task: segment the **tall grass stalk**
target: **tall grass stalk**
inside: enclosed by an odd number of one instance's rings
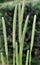
[[[13,65],[15,65],[15,48],[16,50],[15,46],[16,40],[15,41],[16,34],[15,36],[16,32],[16,24],[17,12],[17,4],[15,7],[14,13],[13,24]]]
[[[29,16],[27,16],[24,27],[23,32],[23,34],[20,41],[19,51],[19,55],[20,61],[19,62],[20,64],[18,65],[22,65],[22,55],[24,43],[25,34],[27,29],[28,22]]]
[[[31,65],[31,54],[34,42],[35,31],[36,23],[36,15],[34,15],[34,17],[32,29],[32,34],[31,39],[30,50],[30,56],[29,61],[29,65]]]
[[[21,20],[21,4],[19,2],[18,7],[18,29],[19,27],[18,32],[18,37],[20,43],[21,35],[21,26],[20,22],[21,24],[20,18]]]
[[[16,65],[19,65],[19,60],[18,49],[18,45],[16,41]]]
[[[26,64],[24,65],[28,65],[29,54],[29,50],[27,50],[26,59]]]
[[[18,19],[19,27],[19,43],[21,38],[22,32],[22,24],[24,12],[25,4],[25,0],[23,0],[22,6],[22,10],[21,7],[20,3],[19,2],[18,9],[18,18],[19,20]],[[20,9],[19,10],[19,8],[20,8]]]
[[[21,41],[22,39],[22,43],[24,43],[25,36],[27,29],[29,17],[29,15],[27,15],[26,19],[23,30],[22,36]]]
[[[2,20],[3,32],[4,38],[5,48],[6,56],[8,56],[8,50],[7,42],[7,38],[6,34],[7,36],[6,32],[6,28],[4,18],[2,16]]]
[[[8,48],[7,43],[8,45],[7,40],[6,28],[4,18],[2,16],[2,21],[3,31],[4,41],[5,49],[7,60],[7,65],[8,63]]]
[[[5,65],[3,54],[1,52],[1,57],[2,65]]]

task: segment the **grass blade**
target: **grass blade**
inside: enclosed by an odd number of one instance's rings
[[[18,7],[18,33],[19,43],[20,41],[22,32],[21,34],[21,23],[20,25],[21,21],[20,23],[21,15],[20,17],[21,11],[21,4],[19,2]]]
[[[5,49],[7,60],[7,65],[8,63],[8,48],[7,43],[8,45],[7,41],[7,37],[6,34],[7,36],[6,32],[6,28],[4,18],[2,16],[2,23],[3,29],[4,41]]]
[[[29,16],[28,14],[25,22],[25,24],[23,30],[22,39],[22,43],[24,43],[25,34],[27,30],[28,20],[29,20]]]
[[[22,6],[21,15],[21,24],[23,20],[24,11],[25,5],[25,0],[23,0]]]
[[[16,41],[16,65],[19,65],[19,60],[18,57],[19,59],[18,52],[18,46]]]
[[[5,65],[3,54],[1,52],[1,57],[2,65]]]
[[[24,27],[23,34],[20,41],[20,46],[19,53],[20,61],[20,65],[22,65],[22,55],[23,49],[24,41],[25,35],[27,28],[29,16],[27,16]]]
[[[29,55],[29,50],[27,50],[26,60],[26,64],[24,65],[28,65],[28,61]]]
[[[34,18],[32,30],[31,42],[30,47],[30,56],[29,61],[29,65],[31,65],[31,54],[33,46],[34,40],[35,33],[36,21],[36,15],[34,15]]]
[[[18,17],[19,29],[19,43],[21,38],[22,32],[22,24],[24,12],[25,2],[25,0],[23,0],[22,6],[22,10],[21,8],[21,4],[19,2],[18,9]]]
[[[8,56],[8,50],[7,41],[6,30],[5,22],[3,17],[2,16],[2,20],[3,32],[4,38],[5,48],[6,56]]]
[[[15,39],[16,35],[15,37],[16,31],[16,22],[17,10],[17,4],[14,11],[14,13],[13,24],[13,50],[14,48],[13,53],[13,65],[15,65],[15,42],[16,44]]]

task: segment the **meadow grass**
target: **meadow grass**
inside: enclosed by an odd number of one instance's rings
[[[28,22],[29,18],[29,15],[27,15],[23,29],[23,33],[22,30],[22,24],[24,11],[25,5],[25,0],[23,0],[22,7],[22,9],[20,4],[19,2],[18,9],[18,36],[19,40],[18,38],[19,42],[19,45],[20,43],[19,48],[19,54],[18,51],[18,44],[16,40],[16,26],[17,12],[17,4],[15,7],[13,21],[13,65],[15,65],[16,62],[16,65],[22,65],[22,61],[23,49],[24,44],[25,34],[27,31]],[[31,64],[31,54],[34,42],[35,29],[36,23],[36,15],[34,15],[34,17],[32,29],[32,33],[30,46],[30,50],[27,50],[26,58],[26,62],[25,65],[28,65],[28,63],[29,61],[29,65],[32,65]],[[8,45],[7,40],[6,28],[5,24],[4,17],[2,17],[2,23],[3,29],[4,41],[5,49],[7,60],[7,64],[8,62],[8,47],[7,43]],[[2,65],[4,65],[5,61],[4,63],[4,60],[2,52],[1,55]],[[10,50],[10,52],[11,52],[11,51]],[[15,61],[15,59],[16,59],[16,60]],[[28,59],[29,59],[30,60],[28,60]]]

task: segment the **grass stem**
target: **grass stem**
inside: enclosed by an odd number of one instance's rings
[[[1,52],[1,57],[2,65],[5,65],[3,54]]]
[[[27,50],[26,60],[26,64],[24,65],[28,65],[29,54],[29,50]]]
[[[36,23],[36,15],[34,15],[34,17],[32,29],[32,34],[31,39],[30,50],[30,56],[29,61],[29,65],[31,65],[31,54],[34,42],[35,31]]]
[[[16,32],[16,22],[17,10],[17,4],[14,11],[14,13],[13,24],[13,65],[15,65],[15,48],[16,50],[15,46],[16,40],[15,41],[16,35],[15,36]]]

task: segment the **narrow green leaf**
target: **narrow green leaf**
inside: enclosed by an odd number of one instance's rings
[[[2,65],[5,65],[3,54],[1,52],[1,57]]]
[[[27,50],[26,60],[26,64],[24,65],[28,65],[29,54],[29,50]]]
[[[15,48],[15,39],[16,35],[15,37],[16,31],[16,24],[17,12],[17,6],[16,4],[14,13],[13,24],[13,48]]]
[[[19,28],[19,43],[21,38],[22,32],[22,24],[24,12],[25,4],[25,0],[23,0],[22,6],[22,10],[21,8],[21,4],[19,2],[18,9],[18,16]]]
[[[25,0],[23,0],[22,6],[21,15],[21,24],[23,20],[24,11],[25,5]]]
[[[16,23],[17,11],[17,4],[15,7],[14,13],[13,24],[13,65],[15,65],[15,42],[16,44],[15,39],[16,35],[15,37],[16,31]]]
[[[21,27],[20,25],[21,33],[22,36],[22,25],[24,13],[25,8],[24,10],[25,6],[25,0],[23,0],[22,6],[21,15],[20,13],[21,17],[20,22]]]
[[[20,43],[21,35],[21,25],[20,22],[21,24],[20,18],[21,20],[21,14],[20,16],[21,12],[21,4],[19,2],[18,7],[18,35],[19,41]]]
[[[6,32],[6,28],[4,18],[2,16],[2,20],[3,32],[4,38],[5,48],[6,56],[8,56],[8,50],[7,42],[7,38],[6,34],[7,36]]]
[[[32,51],[34,40],[35,33],[36,21],[36,15],[34,15],[34,18],[32,30],[32,34],[31,41],[31,46],[30,44],[31,48],[30,46],[31,51]]]
[[[23,30],[22,39],[22,43],[24,43],[25,34],[27,30],[28,20],[29,20],[29,16],[28,14],[25,22],[25,24]]]
[[[16,41],[16,65],[19,65],[19,60],[18,57],[19,59],[18,50],[18,46]]]
[[[32,29],[32,34],[31,39],[30,50],[30,56],[29,61],[29,65],[31,65],[31,54],[34,42],[35,31],[36,23],[36,15],[34,15],[34,19]]]
[[[27,29],[28,22],[29,16],[27,16],[24,27],[23,32],[23,34],[20,41],[20,47],[19,51],[20,61],[20,65],[22,65],[22,55],[24,43],[25,34]]]

